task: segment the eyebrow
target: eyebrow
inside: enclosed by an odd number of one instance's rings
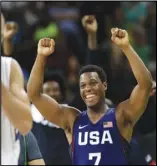
[[[94,78],[92,78],[88,81],[98,81]],[[80,82],[80,84],[86,83],[84,82]]]

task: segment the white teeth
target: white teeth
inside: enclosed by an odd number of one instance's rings
[[[94,97],[96,95],[87,95],[86,98],[88,99]]]

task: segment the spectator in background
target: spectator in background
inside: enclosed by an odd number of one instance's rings
[[[32,107],[32,114],[34,122],[34,125],[32,131],[34,134],[37,140],[42,154],[45,161],[46,165],[71,165],[71,161],[69,149],[68,139],[68,135],[67,134],[67,139],[63,130],[56,125],[50,122],[44,118],[36,108],[33,104]],[[54,99],[58,102],[62,104],[65,104],[65,85],[63,77],[58,73],[55,73],[47,72],[44,79],[43,89],[43,93],[47,94],[49,96]]]
[[[20,151],[21,149],[20,153],[18,166],[19,165],[45,165],[45,163],[43,159],[39,148],[38,145],[37,141],[32,132],[30,132],[25,136],[23,136],[19,134],[20,146]]]

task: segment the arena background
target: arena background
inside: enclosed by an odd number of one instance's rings
[[[128,62],[117,48],[111,46],[110,41],[110,29],[113,27],[125,28],[128,32],[131,40],[131,43],[137,52],[151,72],[155,81],[156,81],[156,2],[80,2],[32,2],[11,2],[1,2],[1,9],[7,21],[14,21],[18,23],[19,27],[19,31],[13,40],[14,46],[13,57],[19,62],[23,70],[26,84],[37,53],[37,44],[39,39],[46,36],[47,37],[54,38],[56,42],[56,50],[54,54],[49,57],[46,70],[51,71],[58,71],[65,77],[67,90],[66,93],[66,102],[70,105],[74,106],[81,110],[85,109],[85,105],[81,100],[79,95],[77,82],[78,78],[78,71],[81,66],[92,62],[104,68],[107,74],[108,78],[109,89],[106,96],[112,101],[114,105],[127,98],[136,82],[134,78]],[[133,156],[137,164],[141,160],[145,160],[149,164],[154,164],[156,160],[156,94],[150,98],[146,111],[137,124],[135,128],[135,132],[133,137],[135,148],[139,146],[141,151]],[[81,23],[82,16],[89,14],[95,15],[98,23],[97,41],[98,45],[96,50],[92,50],[88,49],[87,40],[87,35]]]

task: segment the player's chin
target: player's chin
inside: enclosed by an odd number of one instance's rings
[[[98,100],[94,100],[90,102],[88,101],[85,102],[88,107],[92,108],[96,106],[97,106],[98,102]]]

